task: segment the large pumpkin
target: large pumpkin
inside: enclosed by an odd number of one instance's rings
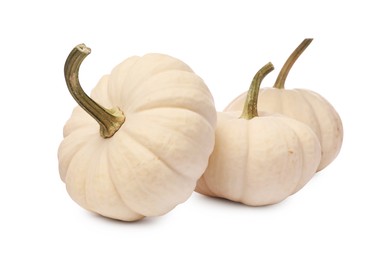
[[[78,45],[70,54],[65,65],[65,76],[70,91],[80,106],[76,107],[64,128],[64,139],[60,145],[58,153],[60,177],[65,184],[70,197],[84,208],[110,218],[128,221],[138,220],[146,216],[156,216],[164,214],[186,200],[192,194],[197,181],[205,170],[214,145],[214,131],[216,120],[216,113],[212,96],[203,80],[181,61],[163,54],[148,54],[142,57],[130,57],[114,68],[110,75],[103,76],[93,91],[90,98],[83,92],[78,80],[78,71],[83,59],[90,53],[90,49],[83,45]]]
[[[322,157],[317,171],[321,170],[330,164],[336,158],[340,151],[343,139],[343,128],[341,118],[333,106],[323,97],[317,93],[308,89],[285,89],[284,87],[286,78],[292,66],[299,56],[307,47],[311,43],[312,39],[305,39],[291,55],[280,72],[273,88],[261,88],[258,100],[258,110],[283,114],[309,125],[316,134],[320,140]],[[243,93],[234,100],[226,107],[224,111],[239,111],[243,108],[247,93]]]

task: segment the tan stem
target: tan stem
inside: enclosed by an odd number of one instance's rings
[[[310,38],[305,38],[302,42],[294,51],[287,60],[283,66],[277,78],[275,83],[274,88],[280,89],[284,89],[286,79],[288,75],[288,74],[295,62],[304,51],[309,45],[312,41],[314,39]]]
[[[242,114],[240,117],[241,118],[249,120],[255,117],[258,117],[257,105],[258,101],[258,97],[261,83],[265,76],[271,72],[274,68],[273,63],[269,62],[258,71],[255,75],[252,81],[249,89],[247,93],[247,96]]]
[[[71,51],[67,59],[65,64],[64,71],[66,83],[71,94],[78,104],[98,122],[100,126],[100,135],[104,138],[108,138],[112,137],[125,121],[125,116],[119,108],[107,109],[101,106],[89,97],[83,90],[80,84],[79,79],[79,69],[82,62],[91,51],[91,49],[87,47],[83,44],[79,44]]]

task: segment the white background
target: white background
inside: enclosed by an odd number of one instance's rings
[[[388,176],[387,164],[388,130],[387,125],[388,19],[385,1],[257,1],[203,0],[187,1],[79,1],[15,1],[0,2],[0,107],[1,111],[0,144],[0,259],[267,259],[388,259]],[[213,93],[217,109],[221,110],[236,96],[247,89],[255,72],[268,61],[272,61],[277,70],[266,78],[262,85],[270,87],[283,63],[296,46],[306,37],[313,37],[314,41],[296,63],[287,80],[286,88],[309,88],[319,93],[332,103],[342,118],[345,132],[342,150],[336,160],[319,174],[298,193],[277,205],[259,208],[249,207],[196,194],[164,216],[130,223],[108,220],[85,211],[70,199],[58,174],[57,148],[62,139],[62,127],[76,104],[68,92],[63,78],[63,65],[68,53],[75,45],[83,42],[93,49],[81,68],[80,80],[88,94],[100,77],[128,56],[157,52],[169,54],[186,62],[203,78]]]

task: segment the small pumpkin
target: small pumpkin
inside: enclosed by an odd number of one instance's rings
[[[270,63],[265,66],[255,75],[248,93],[243,111],[219,112],[216,133],[216,141],[213,153],[210,157],[207,169],[197,184],[196,191],[205,195],[219,197],[253,206],[259,206],[278,203],[299,190],[310,180],[315,173],[321,158],[319,140],[310,127],[294,119],[280,115],[257,111],[257,101],[260,84],[262,80],[274,67]]]
[[[213,149],[216,114],[212,95],[202,79],[197,75],[183,62],[167,55],[159,54],[147,54],[141,57],[136,56],[128,58],[113,69],[110,75],[103,76],[89,97],[83,92],[78,79],[79,68],[83,60],[90,52],[89,48],[82,44],[75,47],[68,57],[65,66],[65,77],[69,90],[79,105],[75,109],[64,127],[64,138],[59,147],[58,153],[60,177],[65,184],[68,192],[72,199],[85,209],[110,218],[126,221],[133,221],[148,216],[157,216],[167,213],[177,205],[187,200],[194,190],[196,183],[206,168],[209,156]]]
[[[259,111],[260,110],[276,113],[280,113],[300,121],[310,126],[319,138],[322,149],[322,158],[317,171],[324,169],[327,166],[336,158],[340,151],[343,139],[343,127],[341,119],[334,107],[323,97],[317,93],[307,89],[284,89],[285,83],[288,74],[296,60],[311,43],[312,39],[304,39],[287,60],[280,72],[273,88],[264,88],[260,89],[258,107]],[[234,100],[226,107],[224,111],[238,111],[243,108],[247,93],[243,93]]]

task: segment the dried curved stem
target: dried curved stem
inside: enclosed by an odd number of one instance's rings
[[[79,79],[79,69],[81,64],[86,57],[86,56],[90,54],[91,50],[83,44],[79,44],[71,51],[65,63],[64,71],[66,83],[71,94],[78,104],[98,122],[100,126],[100,135],[104,138],[108,138],[112,137],[125,121],[125,116],[119,108],[107,109],[101,106],[89,97],[83,90],[80,84]]]
[[[275,83],[274,88],[283,89],[284,89],[285,82],[289,72],[294,64],[295,62],[304,51],[309,45],[312,41],[314,39],[310,38],[305,38],[302,42],[294,51],[287,60],[280,71]]]
[[[247,96],[242,114],[240,117],[249,120],[253,118],[258,116],[257,105],[259,92],[261,83],[265,76],[271,72],[274,68],[273,63],[269,62],[260,69],[255,75],[252,81],[249,89],[247,93]]]

